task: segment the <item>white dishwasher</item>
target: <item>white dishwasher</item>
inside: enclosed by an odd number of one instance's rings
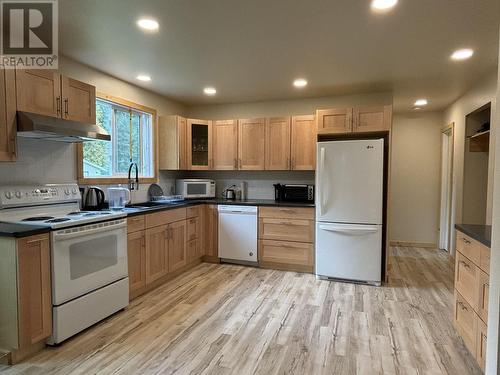
[[[257,255],[257,207],[253,206],[218,205],[218,255],[222,262],[226,262],[251,265],[257,265],[258,260]]]

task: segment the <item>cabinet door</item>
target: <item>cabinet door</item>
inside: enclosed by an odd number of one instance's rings
[[[455,290],[454,322],[456,328],[470,352],[472,353],[476,353],[477,327],[477,315],[475,314],[473,309],[461,295]]]
[[[478,299],[478,307],[477,311],[479,315],[483,321],[487,322],[488,318],[488,313],[489,291],[489,277],[486,273],[479,269],[479,274],[478,293],[477,291]]]
[[[194,218],[187,219],[187,241],[190,241],[199,238],[200,228],[200,221],[199,217],[192,217]]]
[[[202,238],[202,247],[203,255],[214,258],[218,257],[218,216],[217,205],[205,205],[204,210],[203,225],[204,223]]]
[[[259,220],[259,238],[264,239],[275,240],[292,241],[312,243],[314,238],[314,223],[312,220],[308,220],[273,218],[261,218]]]
[[[146,230],[146,285],[164,276],[168,273],[168,237],[168,227],[165,225],[152,228]]]
[[[186,151],[187,143],[186,135],[187,131],[187,122],[185,118],[180,116],[160,116],[159,119],[158,133],[159,157],[159,170],[187,170],[187,155]]]
[[[316,140],[315,117],[314,115],[307,115],[303,116],[292,116],[291,135],[291,170],[315,170],[316,160]]]
[[[41,341],[51,335],[52,325],[51,284],[50,244],[48,235],[40,235],[38,236],[26,237],[18,241],[18,271],[19,329],[20,349],[24,348]]]
[[[182,220],[168,225],[168,245],[169,267],[169,272],[173,272],[186,265],[186,221]]]
[[[265,170],[265,119],[261,118],[256,119],[244,119],[238,120],[238,148],[239,170]]]
[[[213,156],[214,162],[213,169],[218,170],[233,170],[237,169],[238,147],[237,149],[238,139],[238,131],[237,120],[218,120],[213,122]]]
[[[129,233],[127,242],[128,258],[129,287],[129,291],[132,292],[142,289],[146,286],[146,249],[145,232],[143,231],[139,231],[137,232]]]
[[[77,121],[92,124],[96,124],[96,88],[89,84],[64,76],[62,76],[62,117],[69,120]]]
[[[360,106],[354,108],[353,115],[353,132],[368,132],[389,131],[391,127],[392,115],[392,106]]]
[[[486,351],[487,341],[487,326],[481,319],[477,318],[477,328],[476,351],[476,359],[480,367],[483,372],[485,371]]]
[[[352,132],[352,118],[353,108],[337,108],[335,109],[317,110],[316,114],[317,134],[337,134],[348,133]]]
[[[12,69],[5,70],[0,68],[0,161],[14,161],[16,158],[16,101],[15,73]]]
[[[188,264],[197,259],[200,257],[199,252],[198,239],[193,239],[195,240],[188,241],[187,244],[186,254],[187,262]]]
[[[268,240],[259,240],[259,262],[270,263],[275,263],[292,266],[301,266],[300,270],[308,270],[312,271],[314,261],[313,256],[314,251],[312,244],[308,243]]]
[[[48,70],[16,70],[16,88],[17,110],[55,117],[61,117],[61,92],[60,75],[56,72]]]
[[[213,165],[212,138],[213,140],[212,129],[212,121],[193,119],[187,119],[187,153],[188,169],[193,170],[207,170],[212,169]]]
[[[265,136],[265,170],[289,170],[291,165],[290,152],[290,117],[276,117],[266,119]]]

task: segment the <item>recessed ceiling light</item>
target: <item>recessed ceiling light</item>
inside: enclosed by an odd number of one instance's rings
[[[142,18],[137,21],[137,25],[141,28],[147,31],[157,31],[159,28],[159,23],[155,20],[147,18]]]
[[[306,80],[302,78],[298,78],[300,79],[295,79],[293,83],[294,86],[300,88],[304,87],[308,84],[307,80]]]
[[[390,9],[394,7],[398,2],[398,0],[372,0],[371,5],[372,9],[376,10],[377,11],[385,11]]]
[[[203,88],[205,89],[203,90],[206,95],[210,95],[211,96],[215,95],[217,91],[216,90],[214,87],[205,87],[207,88]]]
[[[420,110],[423,108],[419,107],[414,107],[413,110]]]
[[[428,104],[428,103],[427,99],[419,99],[415,101],[414,105],[417,106],[424,106]]]
[[[456,60],[465,60],[473,56],[474,52],[472,49],[465,48],[467,49],[461,49],[457,50],[451,55],[451,59]]]
[[[142,75],[138,75],[136,78],[141,81],[147,82],[151,81],[151,77],[150,76],[141,74]]]

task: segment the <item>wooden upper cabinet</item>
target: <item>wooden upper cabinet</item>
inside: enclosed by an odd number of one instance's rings
[[[61,91],[60,74],[49,70],[16,70],[16,88],[17,110],[55,117],[61,117]]]
[[[18,258],[18,275],[19,339],[19,348],[22,349],[39,342],[50,336],[52,332],[52,306],[51,299],[50,242],[48,235],[39,235],[20,239],[17,244]]]
[[[291,170],[315,170],[316,160],[316,138],[315,115],[305,115],[303,116],[292,116],[291,133]]]
[[[355,107],[353,111],[353,132],[368,132],[389,131],[391,127],[392,117],[392,107],[390,106],[363,106]]]
[[[187,146],[187,121],[184,117],[173,115],[175,116],[160,116],[159,119],[158,139],[159,145],[159,170],[187,170],[187,154],[186,150]]]
[[[266,119],[265,136],[265,170],[289,170],[291,165],[290,152],[290,117],[275,117]]]
[[[5,70],[0,68],[0,161],[14,161],[16,158],[16,130],[17,126],[16,119],[16,99],[15,76],[15,71],[11,69]]]
[[[352,131],[352,118],[353,110],[350,106],[349,108],[342,108],[319,110],[316,111],[317,133],[320,134],[337,134],[348,133]]]
[[[238,124],[237,120],[215,120],[212,125],[213,133],[213,157],[214,163],[211,169],[220,170],[234,170],[238,168],[237,162],[238,156]]]
[[[265,118],[258,118],[256,119],[242,119],[238,120],[238,148],[239,170],[265,170]]]
[[[96,123],[96,87],[85,83],[65,76],[61,76],[62,98],[62,117],[65,119],[92,124]]]
[[[181,268],[187,264],[186,260],[187,228],[186,221],[182,220],[168,225],[168,248],[169,266],[168,268],[169,272],[175,271]]]
[[[212,122],[207,120],[193,119],[187,119],[187,167],[191,170],[207,170],[212,169],[213,163],[212,140],[213,136],[212,127]]]
[[[168,273],[168,225],[162,225],[153,228],[147,229],[145,237],[146,243],[146,285],[164,276]]]

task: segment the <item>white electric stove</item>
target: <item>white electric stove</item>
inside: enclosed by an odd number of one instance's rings
[[[51,228],[51,261],[53,320],[53,333],[49,343],[57,344],[127,306],[128,300],[127,226],[126,213],[119,211],[79,211],[81,197],[77,184],[49,184],[38,186],[0,186],[0,221],[28,225],[46,226]]]

